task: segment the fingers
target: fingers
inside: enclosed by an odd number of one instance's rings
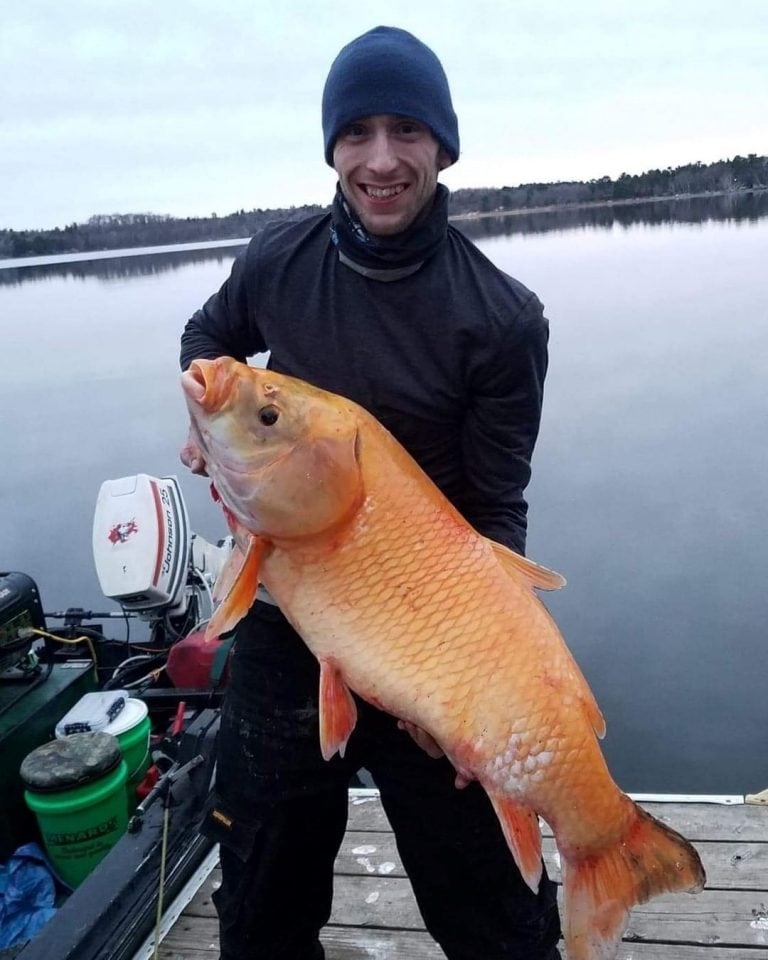
[[[205,465],[205,461],[199,448],[195,442],[189,437],[180,450],[179,455],[181,462],[190,469],[193,474],[208,476]]]
[[[398,720],[398,727],[409,733],[416,743],[432,758],[438,759],[444,755],[444,753],[432,736],[424,730],[416,725],[404,720]]]

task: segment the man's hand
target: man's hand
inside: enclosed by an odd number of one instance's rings
[[[432,736],[420,727],[407,721],[402,720],[398,720],[398,728],[407,732],[420,747],[433,759],[438,759],[444,756],[444,752]],[[465,775],[457,771],[455,778],[455,788],[462,789],[468,786],[473,778],[471,775]]]
[[[180,458],[183,464],[189,468],[193,474],[208,476],[204,458],[200,449],[190,433],[186,441],[180,451]]]
[[[404,720],[398,720],[398,728],[409,733],[415,742],[432,758],[438,759],[444,755],[444,753],[432,736],[424,730],[416,725]]]

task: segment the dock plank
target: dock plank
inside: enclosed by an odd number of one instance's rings
[[[326,949],[326,960],[445,960],[445,955],[438,945],[425,933],[360,930],[352,930],[340,928],[328,928],[321,937]],[[696,945],[683,945],[663,943],[625,943],[620,944],[615,960],[765,960],[768,950],[745,950],[741,948],[711,947],[704,949]],[[567,960],[562,942],[560,948],[563,960]],[[182,960],[178,957],[167,960]],[[199,960],[210,960],[204,956]]]
[[[768,931],[754,922],[759,917],[765,917],[766,899],[764,892],[738,891],[704,891],[696,896],[681,895],[660,897],[633,909],[626,937],[631,940],[657,940],[692,943],[702,945],[726,944],[753,947],[768,946]],[[400,878],[342,876],[337,878],[331,923],[337,924],[418,930],[423,930],[423,923],[408,881]]]
[[[768,960],[768,809],[737,805],[642,803],[643,807],[694,841],[708,872],[708,888],[697,896],[679,895],[660,897],[633,910],[618,960]],[[328,960],[444,960],[444,954],[426,933],[379,798],[353,797],[350,802],[349,827],[336,862],[335,896],[331,922],[322,934]],[[220,879],[217,868],[197,893],[160,948],[160,960],[217,960],[217,922],[211,896]],[[544,856],[552,876],[559,880],[559,861],[551,833],[545,829]]]
[[[642,802],[641,807],[692,841],[719,841],[768,842],[768,806],[735,804],[731,805],[699,803],[650,803]],[[348,829],[356,831],[386,831],[390,829],[385,813],[378,799],[373,797],[355,797],[350,801]],[[551,836],[551,831],[545,826],[543,833]],[[430,813],[426,808],[423,814],[427,820]]]
[[[445,960],[445,954],[426,932],[414,931],[396,931],[381,929],[330,926],[324,930],[321,937],[326,949],[326,960]],[[619,948],[616,960],[764,960],[768,955],[768,946],[764,949],[662,943],[624,943]],[[218,946],[215,920],[208,918],[184,918],[160,947],[159,960],[218,960]]]
[[[768,843],[729,843],[717,841],[696,843],[707,874],[707,887],[711,889],[768,889]],[[357,832],[347,832],[334,868],[337,874],[363,875],[406,876],[392,832]],[[553,838],[545,837],[542,846],[543,856],[550,878],[560,882],[560,860]]]
[[[703,946],[720,944],[739,945],[751,948],[768,947],[768,898],[765,891],[735,890],[706,890],[697,895],[678,894],[662,896],[633,908],[625,938],[635,941],[662,941],[691,943]],[[336,877],[331,923],[335,925],[401,929],[417,931],[425,928],[408,880],[404,877],[341,874]],[[210,894],[217,881],[216,871],[188,907],[188,914],[200,917],[214,917],[215,913]]]

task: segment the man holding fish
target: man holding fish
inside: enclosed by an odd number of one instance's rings
[[[458,126],[444,72],[434,52],[405,31],[379,26],[344,47],[332,65],[323,94],[322,118],[326,161],[337,170],[339,184],[330,214],[267,227],[236,260],[226,284],[188,322],[182,338],[182,368],[196,360],[270,353],[270,368],[358,402],[388,428],[477,532],[524,554],[527,508],[523,495],[538,430],[547,360],[547,326],[539,300],[521,284],[500,272],[447,219],[448,192],[436,179],[459,155]],[[343,754],[326,761],[321,754],[318,712],[319,664],[264,588],[238,627],[221,727],[217,783],[204,831],[221,843],[222,886],[216,893],[222,960],[319,960],[324,954],[317,935],[330,916],[334,858],[345,831],[348,781],[363,766],[374,776],[427,927],[450,960],[556,960],[560,929],[554,886],[544,873],[537,885],[524,880],[509,851],[494,809],[479,784],[459,775],[428,734],[356,698],[357,723]],[[195,472],[204,473],[207,461],[198,437],[191,433],[181,458]]]

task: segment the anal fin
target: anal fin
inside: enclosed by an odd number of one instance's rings
[[[349,737],[353,731],[357,720],[357,709],[353,698],[341,675],[339,668],[329,660],[320,659],[320,692],[319,697],[321,754],[325,760],[330,760],[337,751],[343,757]]]
[[[491,801],[498,817],[506,840],[522,876],[529,888],[537,894],[543,870],[541,848],[541,834],[537,815],[533,810],[515,803],[505,797],[490,795]]]

